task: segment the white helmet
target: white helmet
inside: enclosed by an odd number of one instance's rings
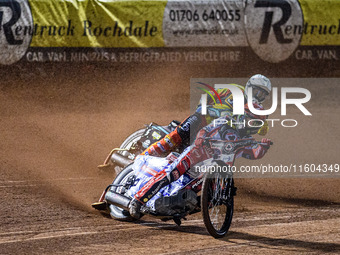
[[[271,91],[271,83],[269,79],[263,75],[259,74],[256,74],[251,77],[246,84],[245,91],[246,95],[249,88],[251,88],[253,89],[252,94],[254,99],[260,103],[263,102],[270,93]]]

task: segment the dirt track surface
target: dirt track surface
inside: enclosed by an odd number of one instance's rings
[[[0,254],[162,254],[166,253],[171,254],[228,254],[232,253],[251,254],[300,254],[306,252],[310,254],[317,254],[326,253],[335,254],[340,251],[339,237],[340,238],[339,206],[323,204],[315,205],[283,203],[276,201],[250,201],[246,199],[238,198],[235,203],[242,204],[243,208],[238,208],[229,234],[224,239],[216,240],[209,236],[204,227],[201,218],[192,216],[179,227],[172,222],[166,223],[150,218],[146,218],[136,223],[118,222],[95,213],[89,212],[76,208],[70,204],[60,201],[52,196],[46,196],[42,190],[46,187],[40,183],[35,183],[36,186],[23,188],[24,183],[17,184],[17,188],[6,199],[11,199],[12,203],[8,205],[4,211],[6,218],[2,220],[0,231]],[[79,182],[72,180],[64,181],[64,185],[73,186],[75,190],[80,187]],[[88,185],[95,185],[94,180],[83,180]],[[23,203],[16,203],[19,199]]]
[[[248,179],[236,180],[240,191],[236,200],[236,210],[230,232],[223,240],[216,240],[208,235],[199,214],[189,217],[179,228],[171,222],[165,223],[151,218],[135,223],[118,222],[103,216],[91,209],[90,204],[98,199],[102,191],[112,180],[112,173],[99,172],[95,167],[105,159],[107,153],[133,131],[152,121],[164,124],[175,118],[181,120],[187,116],[189,92],[186,88],[190,77],[200,77],[200,71],[184,71],[180,69],[162,73],[161,67],[135,73],[130,70],[103,70],[100,75],[95,66],[86,67],[82,66],[78,71],[49,74],[45,77],[9,78],[1,84],[0,103],[0,148],[0,195],[1,199],[0,214],[0,254],[138,254],[187,254],[220,253],[263,254],[340,253],[340,179]],[[325,86],[321,98],[329,98],[321,103],[312,99],[309,107],[315,117],[312,121],[302,121],[301,126],[292,132],[279,128],[268,135],[276,144],[261,162],[291,162],[338,163],[339,141],[338,129],[339,119],[331,116],[339,116],[339,89]],[[326,115],[326,109],[333,110]],[[311,88],[313,94],[317,89]]]

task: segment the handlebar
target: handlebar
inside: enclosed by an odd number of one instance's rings
[[[263,143],[259,141],[256,141],[254,138],[242,139],[234,141],[232,140],[224,140],[214,139],[210,137],[206,138],[203,144],[204,146],[208,146],[211,148],[220,148],[224,147],[225,149],[223,150],[231,151],[235,151],[243,147],[251,146],[252,145],[259,144],[264,146],[268,146],[268,144]],[[270,142],[270,145],[273,145],[273,142]]]
[[[258,144],[265,145],[267,145],[260,142],[258,142]],[[273,142],[270,142],[270,145],[273,145]]]
[[[237,140],[222,140],[216,139],[209,137],[207,137],[203,139],[207,142],[216,142],[231,143],[229,142],[236,143],[240,143],[248,141],[252,141],[251,144],[261,144],[261,142],[260,141],[256,141],[254,138],[250,138]],[[273,143],[271,140],[270,145],[273,145]]]

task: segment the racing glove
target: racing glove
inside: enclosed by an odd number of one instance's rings
[[[268,150],[271,144],[271,140],[266,138],[262,138],[261,142],[262,144],[261,145],[267,150]]]

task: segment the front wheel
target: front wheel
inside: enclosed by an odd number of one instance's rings
[[[225,236],[228,231],[231,224],[233,214],[234,206],[234,185],[232,177],[225,177],[218,173],[213,174],[208,174],[204,177],[202,189],[201,200],[201,209],[204,223],[208,231],[213,237],[217,238],[221,238]]]

